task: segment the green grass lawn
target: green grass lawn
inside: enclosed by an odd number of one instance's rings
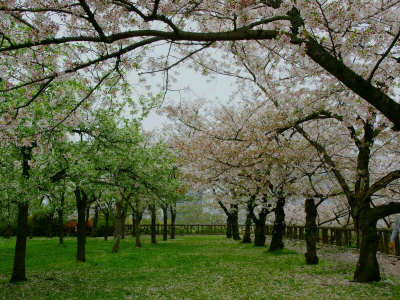
[[[286,250],[278,254],[266,254],[266,248],[256,248],[252,245],[244,245],[221,236],[187,236],[151,245],[148,237],[142,237],[142,248],[135,248],[133,239],[129,238],[121,241],[121,251],[116,254],[111,253],[113,240],[88,239],[86,247],[87,260],[85,264],[75,262],[76,246],[76,239],[67,238],[64,245],[59,245],[56,238],[51,240],[38,238],[28,241],[27,252],[27,282],[12,285],[8,283],[12,269],[15,238],[10,240],[0,239],[0,299],[190,299],[400,299],[400,286],[382,283],[366,284],[349,283],[355,267],[335,261],[323,260],[316,266],[306,266],[304,254]],[[398,279],[390,278],[397,283]]]

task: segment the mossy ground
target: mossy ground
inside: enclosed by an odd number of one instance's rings
[[[274,254],[266,254],[266,248],[256,248],[252,245],[229,240],[222,236],[185,236],[151,245],[148,237],[142,237],[142,248],[135,248],[135,239],[129,238],[121,241],[121,251],[116,254],[111,253],[113,243],[112,239],[107,242],[102,239],[88,239],[86,247],[87,251],[87,263],[76,263],[76,239],[67,238],[64,245],[58,245],[58,239],[43,239],[37,238],[28,241],[27,252],[27,273],[28,281],[12,285],[8,283],[12,270],[15,240],[0,239],[0,299],[185,299],[400,299],[400,285],[388,285],[382,282],[373,284],[358,284],[350,282],[355,266],[329,260],[321,260],[319,265],[309,266],[305,264],[304,254],[289,250],[284,250]],[[398,279],[390,278],[397,283]]]

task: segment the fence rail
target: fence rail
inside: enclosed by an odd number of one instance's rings
[[[344,247],[358,247],[356,234],[354,228],[333,227],[325,226],[320,226],[318,229],[318,242],[322,243]],[[199,224],[195,225],[183,225],[179,224],[174,226],[176,234],[185,234],[189,235],[194,234],[225,234],[227,226],[222,224],[216,225],[203,225]],[[399,236],[397,237],[394,249],[390,248],[390,237],[392,229],[388,228],[378,228],[379,242],[379,252],[387,254],[393,254],[400,257],[400,247]],[[286,238],[304,240],[304,226],[286,226]],[[140,231],[144,234],[150,234],[151,232],[150,225],[140,225]],[[156,226],[156,234],[163,234],[164,225],[158,224]],[[125,234],[132,234],[133,230],[133,225],[125,225]],[[266,235],[272,235],[272,225],[266,225],[265,229]],[[245,225],[239,225],[239,231],[243,234],[245,229]],[[251,233],[254,233],[255,226],[251,225]],[[167,231],[171,232],[171,225],[167,225]]]

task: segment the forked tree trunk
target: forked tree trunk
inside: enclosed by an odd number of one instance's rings
[[[170,239],[175,239],[175,226],[176,214],[176,210],[173,206],[173,205],[170,206],[171,218],[171,228]]]
[[[37,218],[37,214],[36,214],[32,217],[30,226],[29,231],[29,239],[33,239],[35,224]]]
[[[265,230],[266,217],[270,212],[270,211],[267,207],[262,208],[258,215],[258,219],[254,212],[254,195],[250,200],[247,205],[249,215],[250,215],[255,225],[255,230],[254,235],[255,233],[254,246],[257,247],[264,247],[266,239]]]
[[[232,224],[232,236],[234,240],[241,240],[239,233],[238,218],[238,204],[232,204],[231,206]]]
[[[105,223],[106,221],[105,227],[105,231],[104,240],[106,241],[108,240],[108,236],[109,220],[109,213],[108,211],[105,215]]]
[[[252,243],[251,236],[251,228],[252,220],[250,214],[251,213],[248,213],[246,218],[245,227],[245,232],[243,238],[242,243]]]
[[[363,209],[360,213],[359,223],[359,227],[361,235],[360,252],[359,258],[354,275],[354,281],[364,283],[381,280],[379,266],[376,255],[379,245],[379,238],[376,227],[377,221],[372,218],[373,214],[371,213],[371,209],[367,207]]]
[[[60,209],[58,211],[58,232],[59,240],[59,244],[63,244],[63,237],[64,233],[63,222],[63,211],[64,210]]]
[[[97,205],[95,208],[95,214],[93,220],[91,235],[91,237],[97,237],[97,228],[99,213],[99,209]]]
[[[286,227],[285,218],[284,208],[285,202],[285,198],[281,196],[279,196],[276,204],[275,213],[275,218],[273,230],[271,243],[268,252],[273,252],[277,250],[282,249],[284,248],[283,239]]]
[[[317,210],[315,204],[314,199],[306,199],[305,206],[306,217],[305,232],[305,238],[307,246],[307,251],[305,254],[306,260],[306,264],[310,265],[317,264],[319,260],[317,254],[316,248],[317,236],[318,231],[316,222],[317,214]]]
[[[155,204],[151,204],[153,205],[149,205],[149,207],[151,215],[151,243],[156,243],[156,208]]]
[[[163,214],[163,241],[167,241],[168,231],[168,223],[167,225],[168,219],[168,206],[166,205],[164,206],[162,206]]]
[[[25,258],[26,260],[26,248],[28,233],[28,210],[29,206],[26,202],[22,204],[18,204],[18,226],[16,242],[14,261],[14,265],[12,275],[10,281],[12,283],[18,282],[27,280],[26,275]]]
[[[122,226],[123,228],[122,221],[123,218],[121,212],[122,207],[120,202],[117,202],[116,207],[117,205],[117,212],[116,214],[114,226],[115,226],[114,231],[114,243],[112,251],[114,253],[118,252],[120,247],[120,242],[122,235]]]
[[[80,262],[85,262],[86,259],[85,256],[86,230],[87,226],[86,225],[85,211],[85,207],[87,200],[87,195],[84,191],[79,188],[76,188],[74,192],[75,193],[77,210],[78,215],[77,234],[77,261]]]

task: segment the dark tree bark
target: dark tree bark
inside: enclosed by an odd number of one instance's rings
[[[134,222],[135,231],[136,247],[141,247],[140,234],[140,224],[142,217],[142,211],[141,213],[140,209],[137,209],[135,213],[135,224]]]
[[[134,211],[131,215],[132,221],[132,237],[135,237],[135,232],[136,228],[135,223],[136,222],[135,219],[135,213]]]
[[[64,227],[63,226],[63,209],[60,209],[56,212],[58,212],[58,228],[59,244],[63,244]]]
[[[125,239],[125,226],[126,216],[127,216],[125,212],[124,211],[121,213],[122,217],[122,226],[121,235],[121,239]]]
[[[8,222],[5,233],[4,238],[7,239],[11,238],[12,232],[12,224],[9,220]]]
[[[317,254],[316,248],[317,234],[318,231],[316,222],[317,214],[317,209],[313,199],[306,199],[305,206],[306,217],[305,232],[305,238],[307,246],[307,251],[305,254],[306,260],[306,264],[310,265],[317,264],[319,260]]]
[[[46,215],[47,225],[46,237],[51,238],[53,237],[53,222],[54,212],[51,213]]]
[[[167,241],[168,233],[168,205],[162,205],[163,215],[163,241]]]
[[[27,280],[26,275],[26,265],[25,261],[26,257],[26,248],[28,232],[28,219],[29,203],[18,203],[18,226],[16,242],[14,259],[14,263],[12,275],[10,281],[12,283]],[[28,181],[30,167],[28,162],[31,158],[31,147],[21,147],[22,157],[23,157],[22,164],[22,174]]]
[[[370,217],[373,213],[373,209],[366,207],[361,211],[359,223],[359,227],[361,235],[360,252],[359,258],[354,275],[354,280],[358,282],[364,282],[381,281],[379,266],[376,255],[379,245],[379,237],[377,233],[376,224],[377,226],[377,220]]]
[[[171,218],[171,228],[170,239],[175,239],[175,228],[176,212],[176,207],[173,207],[173,205],[170,206]]]
[[[87,233],[89,229],[89,225],[90,211],[90,203],[86,203],[86,209],[85,220],[86,228],[85,241],[86,243]]]
[[[7,205],[8,214],[7,217],[7,225],[5,233],[4,238],[7,239],[11,238],[12,232],[12,226],[11,217],[11,213],[10,209],[11,203],[8,202]],[[0,205],[2,204],[0,201]]]
[[[78,214],[77,235],[77,261],[81,262],[85,262],[86,259],[85,254],[86,232],[87,225],[86,224],[85,209],[88,198],[87,194],[83,190],[78,187],[77,187],[74,192],[75,193],[77,210]]]
[[[273,230],[271,243],[268,252],[273,252],[277,250],[282,249],[284,248],[283,239],[286,227],[285,218],[284,207],[285,203],[285,199],[286,198],[279,194],[275,209],[275,218]]]
[[[226,236],[228,239],[232,238],[232,219],[230,213],[227,217],[227,225]]]
[[[35,224],[37,218],[37,214],[34,214],[36,215],[32,215],[34,216],[32,217],[30,226],[29,231],[29,239],[33,239]]]
[[[150,203],[149,208],[151,215],[151,243],[156,243],[156,208],[155,204],[151,204]]]
[[[97,229],[99,213],[99,209],[98,205],[96,205],[94,211],[95,209],[95,214],[93,220],[91,235],[91,237],[97,237]]]
[[[123,219],[122,212],[122,206],[120,201],[117,201],[116,205],[117,211],[115,218],[115,220],[114,227],[115,225],[114,232],[114,243],[113,247],[112,252],[115,253],[119,251],[121,236],[122,238],[122,227],[123,229],[122,220]]]
[[[257,247],[264,247],[266,239],[265,228],[266,219],[269,213],[271,212],[269,208],[265,207],[262,208],[258,215],[258,219],[254,212],[255,207],[254,202],[256,197],[254,194],[250,199],[247,205],[248,212],[252,219],[255,225],[255,230],[254,235],[255,233],[254,246]],[[267,205],[267,199],[263,198],[265,202],[265,205]]]
[[[239,233],[238,218],[238,204],[231,204],[232,225],[232,236],[234,240],[241,240]]]
[[[105,225],[105,231],[104,240],[106,241],[108,240],[108,236],[109,222],[109,214],[111,214],[107,211],[105,214],[104,212],[106,224]]]
[[[228,211],[228,210],[224,204],[220,201],[218,201],[218,203],[221,207],[227,216],[227,227],[226,234],[227,238],[232,238],[232,213]]]
[[[248,213],[246,218],[245,227],[245,233],[243,237],[242,243],[252,243],[251,236],[251,228],[252,220],[250,214],[251,213]]]
[[[27,281],[26,274],[25,262],[26,256],[26,248],[28,232],[28,211],[29,205],[26,203],[19,203],[18,206],[18,226],[16,243],[14,261],[14,265],[12,275],[10,281],[12,283],[23,281]]]

